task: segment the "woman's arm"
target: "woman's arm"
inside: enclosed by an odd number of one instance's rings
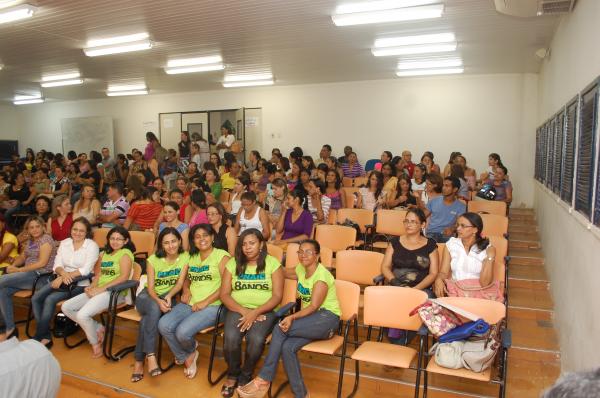
[[[0,263],[1,263],[5,262],[8,258],[10,253],[15,247],[14,243],[10,242],[3,244],[0,250]]]
[[[430,262],[428,275],[419,283],[413,288],[421,290],[428,288],[435,282],[438,274],[439,264],[439,257],[437,248],[432,251],[429,255]]]
[[[508,205],[509,204],[512,202],[512,190],[513,192],[512,184],[508,183],[506,189],[505,187],[506,197],[505,201]]]
[[[318,197],[316,199],[310,198],[314,208],[316,209],[316,218],[318,223],[322,223],[325,221],[324,212],[323,210],[320,196],[316,196]]]
[[[482,263],[482,267],[479,280],[482,287],[487,286],[492,283],[493,279],[493,268],[495,260],[496,255],[496,251],[494,247],[490,245],[486,250],[486,257]]]
[[[268,215],[266,211],[260,207],[256,210],[259,211],[259,219],[261,223],[263,236],[267,241],[269,240],[271,236],[271,232],[270,223]]]
[[[346,208],[347,206],[346,204],[347,200],[346,196],[345,191],[340,188],[340,190],[338,191],[340,194],[342,208]]]
[[[19,272],[25,272],[40,269],[46,266],[50,258],[53,248],[50,243],[43,243],[40,247],[38,259],[37,261],[28,265],[19,268]]]
[[[447,292],[444,280],[449,278],[451,274],[450,273],[451,269],[450,264],[451,256],[446,246],[443,253],[442,263],[434,284],[434,292],[437,297],[443,297]]]
[[[388,282],[395,278],[395,277],[392,271],[392,258],[394,249],[391,245],[386,249],[385,253],[381,266],[381,271],[385,278]]]
[[[164,213],[162,209],[161,211],[153,226],[153,229],[155,233],[155,235],[158,235],[159,227],[164,218]]]
[[[235,249],[237,242],[237,236],[234,229],[235,228],[229,227],[226,230],[226,237],[228,249],[228,252],[232,257],[235,253]]]
[[[220,299],[227,309],[231,311],[236,312],[243,315],[249,312],[250,310],[242,306],[233,299],[231,295],[232,287],[231,288],[232,280],[232,275],[226,267],[223,272],[220,291],[219,295]]]
[[[297,280],[297,275],[295,269],[297,267],[282,267],[284,272],[285,279],[296,280]]]
[[[282,211],[281,215],[279,217],[276,228],[276,233],[279,234],[283,233],[285,229],[285,221],[287,209],[283,208]]]
[[[193,206],[189,205],[185,208],[184,215],[184,222],[189,225],[189,223],[192,217],[193,212],[192,207]]]
[[[304,317],[308,316],[318,311],[325,300],[328,292],[328,288],[327,284],[323,281],[320,280],[315,283],[313,287],[313,291],[311,295],[311,300],[310,304],[299,311],[290,315],[283,319],[280,325],[283,331],[286,332],[289,328],[294,320]]]
[[[181,291],[184,286],[186,281],[188,280],[187,276],[188,272],[188,264],[187,264],[183,266],[177,281],[176,283],[169,291],[165,296],[165,301],[169,302],[169,307],[171,304],[171,300],[175,295]]]
[[[189,250],[189,228],[186,228],[181,234],[182,242],[182,246],[185,252]]]
[[[235,231],[236,235],[239,235],[240,225],[241,211],[237,211],[239,212],[236,215],[234,225],[233,227]]]

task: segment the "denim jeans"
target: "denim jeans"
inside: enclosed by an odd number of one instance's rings
[[[15,227],[16,225],[16,219],[14,219],[13,215],[19,213],[23,213],[28,212],[32,209],[29,205],[25,206],[23,205],[19,202],[15,207],[7,209],[6,210],[4,214],[5,218],[7,222],[10,226]]]
[[[313,314],[294,320],[289,330],[284,333],[278,325],[273,330],[271,343],[262,369],[259,374],[259,377],[270,382],[274,380],[277,369],[279,358],[281,357],[294,397],[299,398],[304,398],[307,394],[307,390],[303,380],[300,367],[300,363],[297,357],[297,353],[302,347],[315,340],[321,340],[330,338],[334,335],[339,323],[339,317],[328,310],[322,309]]]
[[[33,271],[21,272],[2,275],[0,278],[0,310],[3,316],[6,330],[11,330],[15,328],[13,303],[12,298],[15,293],[22,290],[27,290],[31,289],[35,280],[42,271]],[[38,289],[48,283],[48,277],[44,277],[44,279],[38,282]]]
[[[254,323],[248,331],[242,333],[237,326],[242,315],[232,311],[228,311],[225,317],[224,328],[224,355],[228,368],[227,375],[228,379],[236,380],[240,386],[246,384],[252,379],[255,367],[263,352],[266,338],[270,334],[278,319],[274,312],[265,313],[266,320]],[[246,342],[246,351],[243,366],[241,364],[241,354],[242,338],[245,336]]]
[[[53,289],[50,283],[47,283],[35,293],[31,300],[32,304],[33,314],[36,321],[36,331],[33,338],[39,341],[43,339],[51,340],[50,323],[55,312],[56,304],[73,296],[83,293],[84,287],[82,286],[74,286],[72,292],[61,290]]]
[[[168,344],[178,363],[184,362],[188,356],[192,354],[196,348],[196,344],[195,335],[200,331],[214,325],[216,320],[219,305],[214,305],[208,306],[202,310],[194,312],[189,304],[179,303],[160,319],[158,326],[160,334],[164,337]]]
[[[146,355],[156,352],[156,344],[158,336],[158,324],[160,319],[163,314],[158,304],[148,293],[147,289],[145,287],[141,293],[136,296],[136,308],[141,317],[134,355],[136,361],[143,361]]]
[[[450,236],[446,236],[442,233],[428,232],[430,233],[426,233],[426,237],[433,239],[437,243],[445,243],[449,240]]]

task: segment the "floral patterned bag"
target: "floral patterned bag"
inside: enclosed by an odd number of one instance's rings
[[[412,316],[418,313],[422,320],[429,330],[431,334],[435,336],[436,338],[455,328],[463,323],[455,313],[432,300],[429,300],[413,309],[410,314]]]

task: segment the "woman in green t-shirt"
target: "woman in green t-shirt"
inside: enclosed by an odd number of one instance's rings
[[[121,226],[115,226],[107,233],[107,243],[102,252],[94,270],[95,275],[91,284],[85,288],[83,293],[68,300],[62,304],[62,312],[79,325],[84,331],[88,340],[92,346],[94,358],[101,358],[102,354],[102,347],[105,331],[104,327],[94,320],[94,316],[104,311],[108,308],[110,297],[109,287],[115,286],[128,280],[130,276],[134,259],[135,246],[131,241],[129,232]],[[119,300],[124,301],[125,296],[121,296]]]
[[[221,276],[229,257],[228,252],[213,247],[215,231],[210,224],[198,224],[191,228],[189,236],[190,257],[189,262],[181,272],[184,276],[183,293],[180,302],[167,314],[160,319],[158,327],[161,334],[165,339],[174,355],[176,363],[185,365],[184,373],[189,379],[194,378],[197,370],[196,362],[199,356],[195,336],[198,332],[214,325],[220,304],[219,297],[219,291],[221,284]]]
[[[158,324],[162,315],[171,311],[172,299],[181,289],[186,275],[181,271],[187,266],[189,259],[189,254],[183,250],[182,239],[176,228],[166,227],[158,235],[155,253],[148,258],[146,267],[147,275],[147,283],[145,287],[136,298],[136,308],[141,317],[136,345],[134,353],[135,361],[131,382],[142,381],[144,360],[146,359],[149,374],[154,377],[162,374],[155,355],[156,341],[158,334]]]
[[[297,292],[302,304],[301,310],[285,318],[274,328],[268,354],[258,377],[246,385],[237,389],[240,398],[262,397],[266,394],[276,374],[279,359],[282,358],[292,392],[296,398],[305,398],[308,394],[300,369],[300,364],[296,354],[301,348],[312,341],[332,338],[338,327],[341,313],[337,297],[334,278],[331,274],[319,261],[320,246],[318,242],[313,240],[306,240],[301,243],[298,252],[300,263],[293,269],[285,269],[286,278],[298,280]]]
[[[225,397],[232,397],[236,386],[248,383],[252,378],[255,366],[263,351],[266,338],[271,332],[277,320],[274,310],[280,303],[283,294],[284,276],[280,263],[273,257],[267,254],[266,242],[261,232],[256,229],[248,229],[241,234],[236,245],[235,256],[227,264],[224,270],[220,293],[221,300],[228,310],[225,318],[224,329],[224,355],[228,365],[227,378],[220,393]],[[244,335],[246,339],[246,353],[243,367],[241,363],[241,345]]]

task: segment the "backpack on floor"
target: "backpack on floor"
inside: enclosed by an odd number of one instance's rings
[[[79,328],[77,324],[61,312],[60,312],[55,315],[54,322],[54,326],[53,333],[54,337],[59,338],[63,338],[71,335],[75,333]]]

